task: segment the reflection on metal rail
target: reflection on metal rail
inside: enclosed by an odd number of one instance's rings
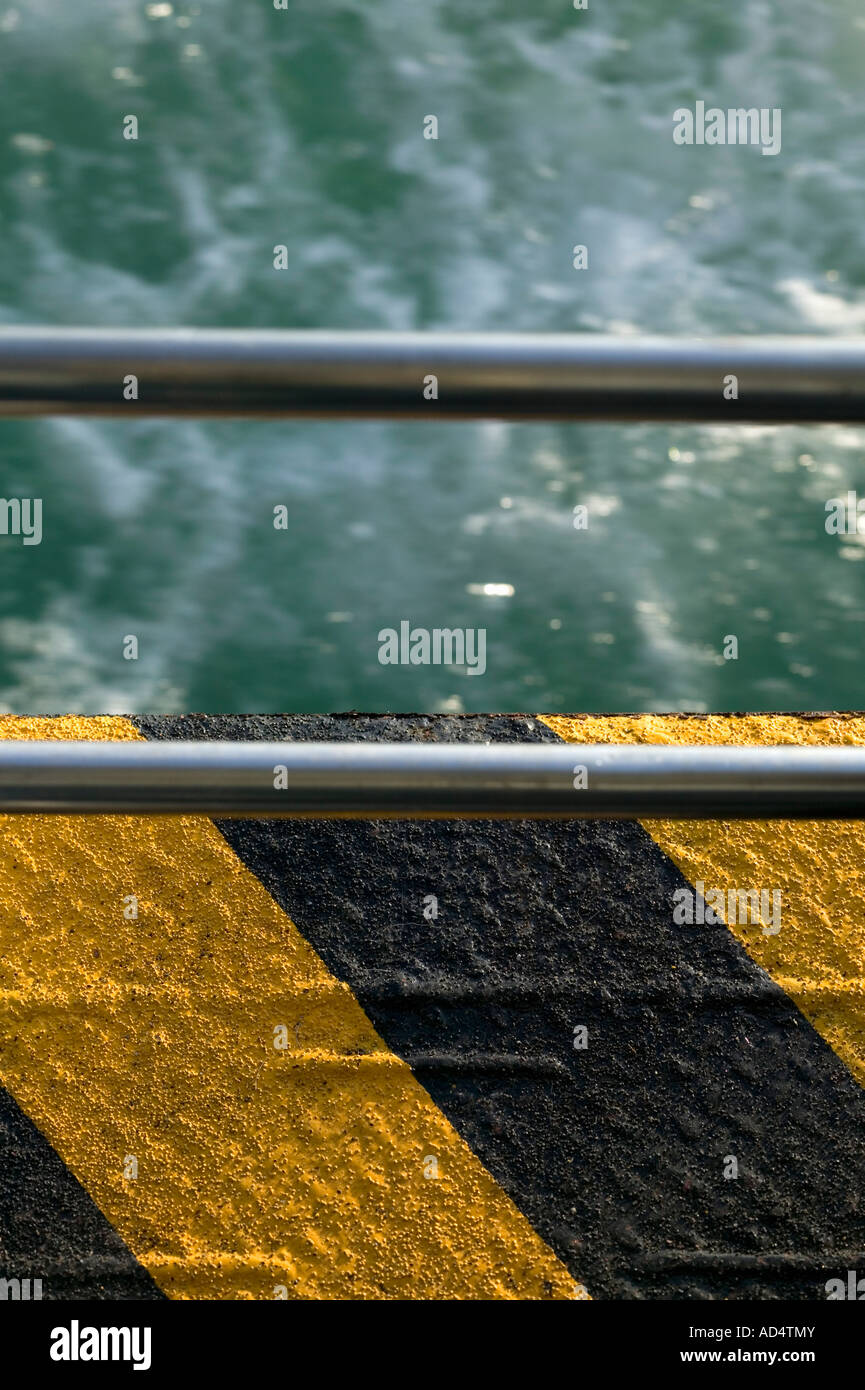
[[[699,339],[611,337],[589,334],[380,333],[300,330],[96,329],[0,327],[0,416],[79,414],[106,415],[190,415],[407,417],[419,420],[486,418],[585,420],[671,420],[723,422],[865,421],[865,339],[806,337]]]
[[[206,814],[215,816],[547,818],[865,818],[865,746],[716,747],[629,745],[194,742],[148,743],[0,741],[0,813]]]

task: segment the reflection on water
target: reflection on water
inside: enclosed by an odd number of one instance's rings
[[[294,0],[287,12],[236,0],[141,4],[136,0],[0,0],[0,221],[0,317],[7,322],[560,330],[672,333],[773,332],[861,333],[865,317],[862,246],[865,24],[850,4],[628,1],[575,13],[556,0],[473,4]],[[865,536],[826,534],[825,502],[852,489],[865,497],[864,432],[848,428],[693,428],[478,424],[51,421],[0,425],[3,496],[44,499],[42,545],[0,537],[6,579],[0,593],[0,703],[11,710],[676,709],[859,708]],[[697,101],[784,109],[783,152],[769,160],[752,148],[676,147],[671,113]],[[420,628],[487,630],[487,670],[474,678],[445,665],[381,666],[377,634],[406,620]],[[139,636],[139,661],[122,660],[125,635]],[[139,141],[120,138],[127,114],[139,119]],[[426,115],[438,116],[439,140],[422,139]],[[574,245],[589,247],[588,269],[574,271]],[[288,247],[286,271],[272,268],[276,244]],[[738,660],[722,656],[729,635],[738,637]]]

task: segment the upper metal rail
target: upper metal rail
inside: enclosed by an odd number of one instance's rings
[[[487,818],[865,818],[865,746],[717,747],[626,745],[200,742],[41,742],[0,740],[0,813],[203,814],[222,817]]]
[[[380,417],[430,420],[468,418],[622,421],[796,422],[865,422],[865,338],[745,337],[702,340],[563,334],[394,333],[183,329],[89,329],[0,327],[0,416],[90,415]]]

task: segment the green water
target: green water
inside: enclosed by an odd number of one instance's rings
[[[860,334],[865,323],[864,17],[853,1],[616,0],[576,13],[567,1],[299,0],[276,12],[270,0],[215,0],[154,6],[126,0],[0,0],[0,322],[15,323],[568,330],[595,332]],[[476,424],[56,421],[0,422],[1,495],[43,498],[43,543],[0,536],[0,706],[15,712],[82,711],[821,709],[863,707],[865,537],[826,534],[825,501],[852,488],[865,496],[865,432],[848,428],[697,428]],[[674,145],[672,111],[696,102],[783,109],[782,152]],[[406,618],[416,627],[486,629],[486,673],[472,676],[451,666],[381,666],[377,632]],[[574,244],[589,246],[589,270],[572,268]],[[273,245],[289,247],[289,270],[273,270]],[[439,141],[423,140],[423,117],[438,115]],[[127,114],[139,117],[138,142],[120,137]],[[571,512],[589,506],[589,530],[575,532]],[[125,636],[138,636],[139,660],[123,660]],[[739,660],[722,659],[726,636],[738,637]],[[273,508],[288,507],[288,528],[273,529]],[[507,597],[484,596],[484,584],[510,586]]]

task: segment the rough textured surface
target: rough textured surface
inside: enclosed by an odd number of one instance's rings
[[[384,1044],[346,984],[335,978],[281,909],[206,818],[30,817],[0,819],[0,1077],[163,1291],[180,1298],[487,1298],[574,1298],[576,1283],[489,1174],[405,1064]],[[52,736],[137,738],[130,723],[60,719],[51,724]],[[45,737],[46,721],[0,721],[0,735]],[[137,918],[125,916],[131,894],[137,899]],[[273,1046],[281,1027],[285,1050]]]
[[[104,1297],[152,1284],[130,1262],[112,1274],[110,1239],[75,1178],[170,1297],[273,1297],[277,1283],[292,1297],[573,1297],[583,1282],[593,1294],[622,1297],[821,1297],[826,1279],[865,1264],[861,1195],[865,1094],[826,1039],[847,1046],[839,1032],[818,1032],[728,927],[688,932],[671,924],[671,893],[686,882],[670,854],[702,872],[706,845],[669,844],[669,855],[637,824],[592,822],[224,822],[220,832],[206,819],[30,818],[0,821],[0,1075],[40,1132],[6,1099],[6,1141],[13,1153],[0,1210],[0,1245],[18,1251],[48,1222],[37,1179],[40,1164],[55,1172],[57,1272],[95,1279]],[[147,737],[554,739],[558,733],[599,741],[702,728],[718,743],[738,736],[732,719],[575,722],[552,729],[537,717],[344,717],[158,718],[133,721]],[[137,729],[124,719],[2,719],[0,737],[131,738]],[[764,741],[862,736],[854,720],[788,719],[772,730],[757,716]],[[835,1001],[830,977],[825,1004],[854,1023],[862,1014],[854,989]],[[841,877],[830,922],[861,922]],[[854,980],[859,948],[852,936],[840,979]],[[865,833],[857,824],[843,862],[853,870]],[[288,1051],[274,1051],[272,1027],[287,1025]],[[123,1179],[123,1158],[138,1155],[138,1180]],[[123,899],[138,896],[139,919],[124,919]],[[716,842],[707,864],[732,871]],[[729,1155],[739,1159],[739,1179],[722,1177]],[[588,1028],[588,1049],[573,1049],[577,1026]],[[423,1178],[427,1158],[438,1158],[440,1178]],[[819,954],[825,933],[816,928],[806,948]],[[788,871],[798,825],[782,847]]]
[[[860,1084],[865,1083],[865,829],[859,821],[792,822],[766,821],[741,822],[648,820],[644,827],[689,880],[722,889],[758,887],[782,892],[781,931],[773,936],[764,934],[759,925],[727,922],[754,960],[772,976],[848,1066]],[[865,744],[865,717],[752,715],[741,717],[682,718],[675,716],[647,716],[622,719],[549,717],[545,722],[562,737],[575,742],[630,742],[714,744]]]
[[[827,1277],[862,1263],[865,1243],[858,1177],[862,1165],[865,1095],[837,1056],[726,927],[689,932],[672,925],[672,894],[687,881],[640,826],[626,823],[356,822],[223,822],[222,832],[336,974],[349,983],[387,1044],[408,1061],[440,1107],[544,1237],[596,1295],[627,1297],[820,1297]],[[138,721],[149,737],[374,738],[550,738],[547,727],[530,718],[203,718]],[[588,1027],[589,1048],[573,1050],[574,1027]],[[422,915],[429,894],[439,901],[434,922]],[[731,1155],[739,1160],[738,1180],[722,1177]]]
[[[162,1299],[163,1294],[56,1152],[7,1091],[0,1089],[0,1278],[42,1278],[42,1299]],[[89,720],[38,718],[23,720],[0,715],[0,737],[52,739],[81,738],[129,738],[128,721],[110,716]],[[12,1000],[5,988],[7,968],[2,959],[9,947],[10,919],[4,911],[0,917],[0,1080],[8,1029],[13,1019]],[[34,925],[12,918],[16,934]]]
[[[164,1297],[148,1273],[139,1264],[91,1198],[6,1090],[0,1090],[0,1278],[42,1279],[42,1299],[159,1299]]]

